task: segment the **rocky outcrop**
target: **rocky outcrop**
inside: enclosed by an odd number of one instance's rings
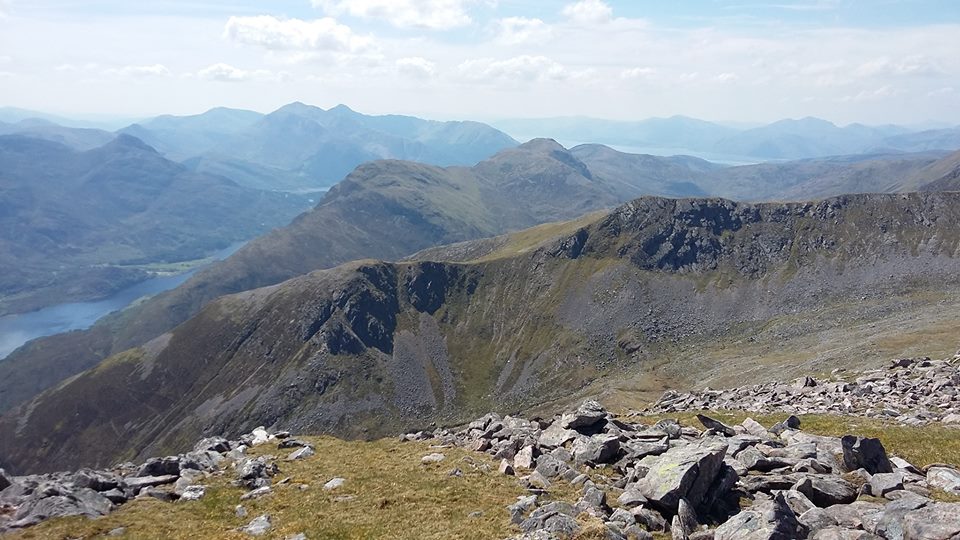
[[[668,391],[651,407],[644,412],[657,414],[689,410],[745,410],[753,412],[779,411],[798,414],[817,413],[838,413],[888,419],[904,425],[921,425],[936,421],[960,424],[960,352],[953,359],[933,360],[929,358],[905,358],[893,360],[884,368],[850,374],[841,369],[835,370],[831,379],[817,380],[808,376],[792,382],[774,382],[725,390],[705,390],[687,393]]]
[[[83,469],[79,471],[15,477],[6,475],[0,468],[0,532],[29,527],[49,519],[79,515],[93,518],[105,515],[133,499],[148,497],[170,502],[200,500],[207,494],[204,480],[232,472],[235,476],[234,484],[251,490],[244,498],[254,498],[270,490],[271,479],[278,471],[277,466],[265,457],[247,458],[244,453],[252,446],[286,439],[287,433],[270,434],[262,428],[231,442],[221,437],[204,439],[197,443],[193,451],[180,455],[149,459],[142,464],[124,463],[110,469],[100,470]],[[312,447],[301,441],[294,455]],[[280,442],[278,449],[293,447],[290,443]]]
[[[750,418],[739,425],[729,425],[699,414],[700,429],[668,420],[651,425],[617,418],[590,400],[573,411],[545,421],[489,414],[456,431],[439,429],[431,433],[417,432],[402,436],[403,440],[437,439],[436,446],[455,445],[485,452],[501,461],[500,473],[512,475],[531,493],[506,509],[523,532],[512,540],[558,540],[574,538],[589,520],[602,522],[606,539],[651,538],[653,533],[669,532],[676,539],[711,538],[720,540],[871,539],[954,540],[959,530],[960,503],[937,503],[932,494],[945,488],[960,495],[960,471],[947,466],[930,467],[925,473],[899,457],[889,456],[879,440],[850,435],[839,439],[806,434],[795,416],[768,429]],[[549,495],[557,482],[568,482],[580,488],[580,498],[563,502]],[[617,441],[617,447],[592,459],[577,459],[579,448],[611,447],[607,441]]]

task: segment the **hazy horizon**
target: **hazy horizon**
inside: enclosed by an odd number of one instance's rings
[[[341,103],[368,114],[408,114],[427,118],[482,120],[576,116],[620,120],[681,115],[717,122],[767,123],[785,118],[819,117],[838,124],[960,124],[960,3],[933,0],[865,2],[835,0],[758,3],[700,0],[675,5],[647,2],[587,0],[556,2],[529,0],[287,0],[279,2],[209,0],[125,2],[106,0],[92,4],[70,0],[0,0],[0,105],[73,116],[149,117],[161,114],[196,114],[218,105],[266,112],[299,100],[325,108]]]

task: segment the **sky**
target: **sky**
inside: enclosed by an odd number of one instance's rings
[[[165,114],[194,114],[219,105],[267,112],[295,100],[327,108],[342,103],[368,114],[400,113],[439,119],[495,119],[578,116],[628,120],[683,115],[711,120],[756,123],[813,115],[839,123],[960,124],[960,1],[956,0],[336,0],[0,0],[0,104],[68,115],[94,114],[137,117]]]

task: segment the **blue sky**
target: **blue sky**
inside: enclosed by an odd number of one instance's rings
[[[0,104],[69,114],[96,113],[139,116],[161,113],[191,114],[218,105],[269,111],[295,99],[325,107],[343,102],[362,112],[415,114],[428,117],[484,119],[576,115],[629,119],[680,114],[714,120],[759,122],[812,115],[842,123],[960,123],[960,1],[930,0],[615,1],[611,0],[284,0],[271,2],[247,0],[0,0]]]

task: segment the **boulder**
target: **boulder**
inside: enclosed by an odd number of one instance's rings
[[[583,403],[572,413],[564,414],[561,420],[561,424],[563,428],[571,429],[581,431],[593,427],[606,419],[608,413],[599,403],[593,400],[588,400]]]
[[[139,477],[156,476],[165,476],[169,475],[176,476],[180,476],[181,464],[181,458],[177,456],[171,456],[162,458],[152,458],[146,461],[138,470],[135,476]]]
[[[519,469],[524,469],[529,470],[534,468],[536,455],[535,448],[533,445],[527,445],[520,449],[517,453],[514,458],[513,466]]]
[[[323,485],[323,489],[328,491],[336,489],[342,487],[345,483],[347,479],[340,477],[335,477],[327,482]]]
[[[769,501],[761,501],[733,516],[715,530],[714,536],[715,540],[793,540],[807,537],[806,528],[799,522],[797,517],[784,498],[781,493]]]
[[[9,526],[13,528],[28,527],[52,518],[80,515],[90,517],[99,517],[107,514],[115,507],[110,500],[93,490],[86,488],[82,488],[71,492],[45,497],[40,496],[29,499],[23,504],[18,507]]]
[[[831,476],[809,476],[795,483],[792,489],[801,493],[817,506],[823,508],[839,504],[848,504],[856,500],[858,496],[858,491],[857,487],[839,477]]]
[[[696,509],[705,500],[707,493],[720,473],[727,448],[726,444],[707,442],[699,444],[691,444],[674,448],[657,457],[648,457],[643,460],[650,460],[649,471],[637,484],[638,491],[648,500],[650,505],[670,515],[676,514],[681,497],[686,499]]]
[[[292,452],[287,458],[288,461],[293,461],[305,459],[315,455],[314,449],[310,446],[303,446]]]
[[[262,536],[267,534],[272,527],[272,523],[271,518],[267,513],[254,519],[247,525],[241,528],[239,531],[251,536]]]
[[[893,491],[904,490],[904,474],[899,472],[893,473],[879,473],[872,476],[869,482],[870,494],[876,497],[882,497]]]
[[[445,459],[445,455],[441,453],[431,453],[421,458],[421,463],[425,465],[439,463]]]
[[[960,503],[937,503],[909,512],[903,518],[903,540],[955,540],[960,537]]]
[[[927,469],[926,479],[929,486],[949,493],[960,494],[960,471],[951,467],[938,465],[932,466]]]
[[[212,437],[203,439],[194,446],[194,452],[201,452],[210,451],[222,454],[231,451],[231,446],[228,440],[222,437]]]
[[[841,440],[844,465],[849,472],[862,468],[871,474],[893,472],[893,467],[881,442],[875,438],[867,438],[845,435]]]
[[[722,434],[728,437],[733,437],[737,432],[731,427],[717,420],[702,414],[696,414],[697,418],[703,426],[718,433]]]
[[[186,488],[180,495],[179,502],[190,501],[194,501],[199,500],[205,496],[206,492],[206,487],[201,485],[193,485]]]
[[[126,486],[136,492],[141,489],[163,485],[171,484],[177,481],[178,476],[170,475],[163,476],[147,476],[127,478],[123,480]]]
[[[616,436],[607,434],[599,434],[591,437],[578,437],[574,442],[572,448],[572,453],[574,461],[578,464],[582,464],[588,462],[596,464],[608,463],[615,457],[620,449],[620,444],[619,440]]]

